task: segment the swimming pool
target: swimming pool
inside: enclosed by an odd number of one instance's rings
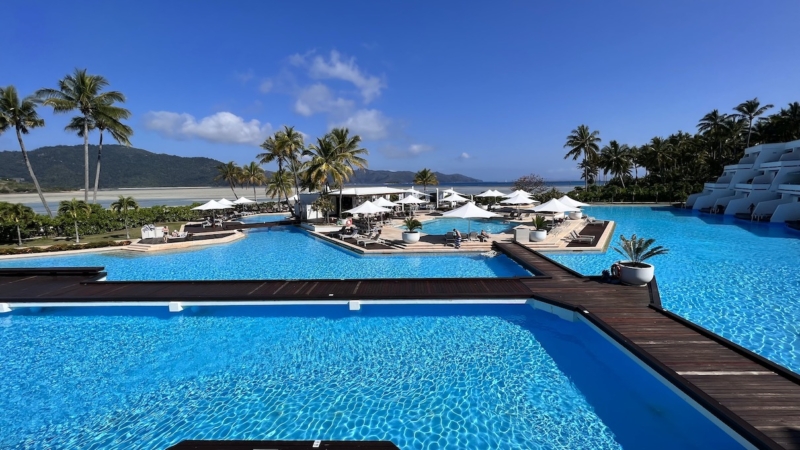
[[[629,238],[632,233],[656,239],[656,244],[668,247],[671,253],[649,260],[654,264],[662,301],[665,308],[800,374],[800,322],[797,317],[800,303],[800,234],[782,224],[754,223],[719,215],[710,215],[668,207],[586,207],[587,213],[598,218],[614,220],[617,224],[612,245],[616,247],[620,233]],[[549,255],[554,259],[584,274],[598,274],[623,257],[609,248],[607,254]]]
[[[288,213],[284,213],[282,214],[263,214],[250,216],[246,216],[235,220],[243,223],[258,223],[277,222],[292,219]]]
[[[481,229],[493,234],[501,233],[510,229],[517,224],[509,223],[503,223],[503,220],[493,219],[471,219],[471,225],[468,219],[442,217],[422,222],[423,226],[421,231],[428,234],[437,235],[443,235],[451,231],[455,228],[464,234],[470,229],[473,231],[480,233]],[[405,229],[404,225],[400,228]]]
[[[709,449],[740,448],[736,442],[589,327],[580,322],[570,323],[526,305],[366,305],[358,313],[339,306],[201,308],[169,315],[164,308],[99,308],[47,309],[35,314],[22,309],[0,317],[0,348],[4,391],[0,399],[0,448],[164,448],[183,439],[389,439],[403,449],[553,448],[574,449]]]
[[[488,257],[475,253],[441,254],[360,255],[315,237],[293,226],[278,226],[269,228],[249,229],[246,238],[234,242],[191,249],[144,253],[122,251],[15,259],[0,261],[0,267],[55,267],[104,266],[108,274],[108,280],[222,280],[245,279],[343,279],[366,278],[451,278],[531,276],[531,274],[505,255]]]

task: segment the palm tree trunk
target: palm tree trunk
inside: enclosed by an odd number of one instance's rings
[[[130,239],[129,230],[127,222],[127,218],[125,215],[124,222],[125,227],[126,231],[126,239]]]
[[[302,219],[300,215],[296,209],[298,206],[302,206],[300,202],[299,191],[300,191],[299,186],[299,180],[295,164],[294,157],[290,161],[290,162],[295,182],[295,195],[297,196],[297,200],[295,204],[294,214],[298,219]]]
[[[583,162],[584,166],[584,171],[585,171],[584,175],[585,179],[585,190],[588,190],[588,168],[586,164],[586,155],[584,154]]]
[[[88,137],[88,115],[84,113],[84,151],[85,173],[85,202],[89,203],[88,202],[89,182],[89,168]]]
[[[256,186],[257,185],[253,184],[254,196],[254,200],[256,203],[257,205],[257,197]]]
[[[752,118],[749,118],[748,135],[747,139],[747,143],[746,148],[749,148],[750,146],[750,139],[752,131]]]
[[[78,223],[76,219],[74,222],[76,237],[76,243],[77,243],[81,242],[79,240]]]
[[[16,227],[18,238],[18,246],[22,247],[23,244],[22,244],[20,228],[19,224],[17,223]]]
[[[233,182],[230,179],[229,181],[229,185],[233,192],[236,199],[238,199],[238,196],[236,195]]]
[[[24,145],[19,127],[17,127],[16,130],[18,139],[24,160],[41,201],[50,218],[53,218],[53,215],[43,195],[41,188],[35,175],[33,170]]]
[[[99,146],[97,160],[96,173],[94,186],[93,197],[93,203],[96,203],[97,192],[98,190],[99,180],[101,165],[101,156],[103,141],[103,132],[101,128],[99,131],[100,135],[99,140]]]

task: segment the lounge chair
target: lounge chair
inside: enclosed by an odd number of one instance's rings
[[[355,239],[359,238],[359,234],[357,229],[353,228],[351,232],[349,234],[343,233],[338,234],[339,239],[344,240],[349,238],[353,238]]]
[[[452,244],[454,247],[456,244],[456,238],[454,232],[450,231],[445,233],[445,246],[449,245],[447,244]]]
[[[477,232],[470,232],[468,235],[468,241],[477,241],[479,240]]]
[[[578,232],[574,230],[566,237],[562,239],[569,242],[579,242],[579,243],[583,242],[591,244],[594,241],[595,237],[591,235],[579,235]]]
[[[376,243],[381,244],[385,244],[384,240],[380,238],[380,230],[366,238],[357,239],[356,244],[358,245],[363,244],[366,249],[367,244],[372,244]]]

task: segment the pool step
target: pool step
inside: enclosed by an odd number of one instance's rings
[[[152,246],[147,244],[134,243],[124,247],[122,248],[127,251],[138,252],[146,252],[150,251]]]

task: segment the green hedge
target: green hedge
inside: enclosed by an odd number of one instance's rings
[[[101,242],[95,242],[84,244],[69,244],[65,243],[61,244],[56,244],[46,247],[7,248],[3,249],[0,249],[0,255],[32,254],[41,253],[45,253],[65,251],[112,247],[118,247],[130,245],[132,241],[122,241],[118,242],[114,241],[103,241]]]

